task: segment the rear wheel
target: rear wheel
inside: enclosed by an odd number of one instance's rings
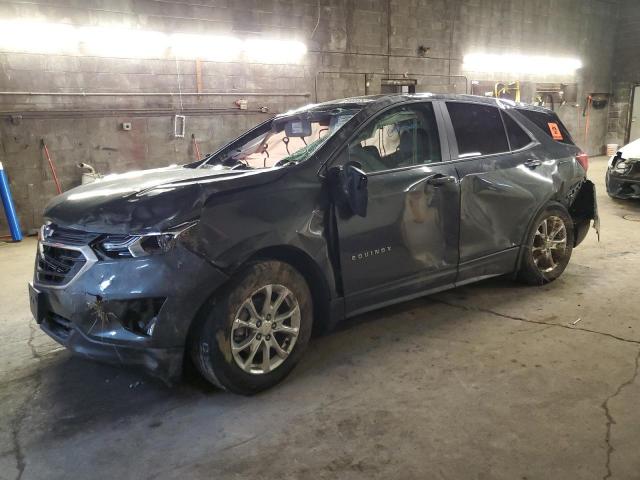
[[[289,374],[306,349],[312,330],[312,303],[309,289],[303,276],[288,264],[274,260],[251,264],[232,279],[228,287],[216,295],[194,336],[191,350],[194,362],[204,377],[217,386],[241,394],[253,394],[277,384]]]
[[[562,274],[569,262],[574,242],[573,221],[565,209],[557,204],[547,208],[536,217],[533,230],[530,234],[524,248],[520,271],[518,273],[518,278],[528,284],[539,285],[553,281]]]

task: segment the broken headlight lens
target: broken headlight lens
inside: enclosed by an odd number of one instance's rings
[[[625,160],[621,160],[619,161],[613,165],[613,169],[616,173],[621,174],[625,174],[629,172],[631,168],[632,164],[632,162]]]
[[[197,225],[198,221],[182,224],[167,231],[168,232],[140,235],[106,235],[102,237],[95,243],[94,248],[103,255],[110,258],[132,258],[165,253],[174,248],[179,237],[183,235]]]

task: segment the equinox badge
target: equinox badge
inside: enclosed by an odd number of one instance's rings
[[[352,255],[351,260],[353,261],[357,261],[365,259],[369,257],[388,253],[392,250],[390,246],[386,246],[381,248],[362,252]]]

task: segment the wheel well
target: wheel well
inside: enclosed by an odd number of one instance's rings
[[[579,188],[574,197],[573,202],[568,208],[569,214],[573,220],[574,228],[583,227],[581,232],[579,232],[575,239],[575,246],[579,245],[587,234],[591,220],[596,220],[598,216],[595,187],[590,180],[586,180],[580,184]]]
[[[313,327],[314,333],[321,333],[330,323],[330,300],[331,298],[329,286],[323,273],[315,261],[305,252],[297,248],[289,246],[275,246],[265,248],[256,252],[247,260],[248,262],[260,260],[277,260],[288,264],[292,266],[301,273],[307,282],[312,296],[314,311],[314,323]]]
[[[532,231],[536,218],[545,210],[551,207],[560,207],[568,211],[566,206],[559,202],[555,200],[549,200],[540,207],[530,219],[521,242],[517,259],[516,264],[515,273],[520,269],[523,257],[525,250],[526,243],[530,234]]]
[[[262,249],[256,252],[244,262],[236,267],[233,273],[235,273],[248,263],[263,260],[276,260],[289,264],[299,271],[307,281],[312,297],[314,312],[313,334],[323,333],[331,324],[331,312],[330,306],[331,296],[329,286],[321,270],[311,257],[303,251],[294,247],[286,246],[276,246]],[[191,356],[187,353],[192,343],[193,336],[202,323],[207,306],[213,297],[219,290],[218,288],[199,308],[187,331],[183,369],[183,373],[193,371]],[[226,288],[227,282],[219,288]]]

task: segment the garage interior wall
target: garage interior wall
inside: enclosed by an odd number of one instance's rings
[[[628,0],[620,5],[620,15],[618,26],[615,30],[616,39],[613,69],[613,98],[609,113],[608,142],[620,145],[627,143],[629,139],[630,108],[634,86],[640,85],[640,2]]]
[[[185,163],[194,160],[192,133],[196,137],[201,152],[209,152],[269,116],[307,103],[348,96],[379,93],[382,79],[407,77],[417,79],[417,91],[464,93],[472,80],[577,83],[578,102],[555,107],[580,146],[591,154],[600,154],[614,119],[608,122],[608,109],[592,112],[589,137],[585,140],[582,107],[589,92],[609,92],[612,84],[611,74],[619,0],[261,0],[182,0],[122,0],[107,2],[100,0],[0,1],[0,19],[36,19],[76,25],[117,25],[161,31],[295,39],[306,43],[309,52],[297,64],[260,63],[225,63],[167,58],[140,59],[0,52],[0,92],[52,92],[52,95],[0,95],[0,159],[6,168],[23,230],[32,231],[40,225],[42,209],[55,194],[55,186],[40,145],[44,138],[56,164],[64,191],[81,183],[80,161],[91,164],[102,174]],[[522,75],[469,72],[461,68],[464,54],[475,53],[512,53],[580,58],[584,66],[573,75]],[[229,95],[187,96],[61,96],[54,92],[198,92],[233,94]],[[174,114],[186,115],[186,137],[174,139]],[[236,100],[247,100],[247,110],[238,110]],[[8,230],[4,217],[0,214],[0,234]],[[531,101],[532,92],[523,92],[522,101]],[[121,129],[124,122],[131,123],[131,131]]]

